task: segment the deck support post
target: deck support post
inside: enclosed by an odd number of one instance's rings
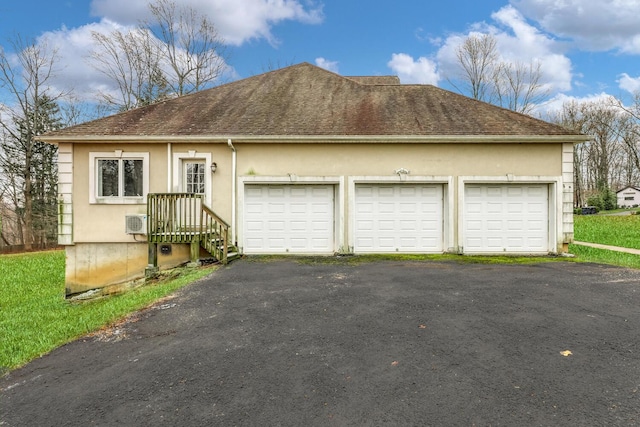
[[[193,239],[190,243],[190,260],[189,267],[195,267],[200,266],[200,237],[195,235]]]
[[[145,278],[152,278],[156,276],[159,271],[158,262],[157,252],[158,250],[157,243],[151,243],[151,241],[148,245],[148,264],[145,270]]]

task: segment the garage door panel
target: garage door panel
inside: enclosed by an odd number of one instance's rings
[[[382,220],[378,221],[378,230],[381,231],[393,232],[395,228],[395,221],[391,220]]]
[[[530,246],[539,247],[543,245],[546,241],[543,239],[530,238],[529,240],[528,238],[528,245]]]
[[[498,220],[488,220],[487,223],[487,229],[490,231],[499,231],[502,229],[503,225],[502,226],[502,221]]]
[[[426,213],[439,213],[442,208],[442,204],[440,203],[430,203],[426,202],[420,204],[420,208],[421,212]],[[433,197],[431,196],[423,195],[425,197]]]
[[[534,214],[539,213],[544,213],[546,209],[546,205],[544,205],[541,203],[531,203],[528,207],[527,211]]]
[[[248,214],[252,214],[261,213],[262,211],[262,205],[253,203],[251,203],[245,205],[245,210]]]
[[[482,230],[482,221],[476,220],[467,220],[466,225],[467,230],[470,231],[478,231]],[[473,236],[467,236],[471,239],[473,239]]]
[[[379,203],[378,204],[378,208],[376,212],[380,214],[389,214],[393,215],[395,211],[396,206],[392,203],[387,203],[381,202]]]
[[[464,226],[464,252],[516,252],[539,253],[548,251],[549,233],[549,213],[548,186],[544,184],[513,184],[495,185],[469,184],[465,187]]]
[[[400,247],[403,248],[413,248],[417,246],[418,246],[418,242],[416,238],[413,238],[410,237],[406,238],[400,238]]]
[[[266,191],[269,198],[270,197],[280,197],[284,196],[284,187],[277,187],[273,186],[275,187],[267,187]]]
[[[284,203],[268,203],[267,206],[268,207],[267,212],[269,214],[283,214],[285,210],[285,208]]]
[[[307,223],[304,221],[290,221],[289,226],[291,231],[294,232],[306,232],[307,230]]]
[[[486,192],[488,197],[501,197],[503,192],[503,188],[501,187],[487,187]]]
[[[512,203],[507,203],[507,212],[511,214],[526,214],[526,210],[524,208],[524,204],[522,203],[516,203],[510,202]]]
[[[260,221],[247,221],[245,227],[248,231],[260,231],[262,226],[262,222]]]
[[[307,189],[302,187],[291,187],[289,190],[290,197],[294,199],[297,198],[306,198],[307,193]]]
[[[517,231],[522,230],[524,224],[522,220],[508,220],[507,223],[507,229],[511,231]]]
[[[545,197],[548,191],[546,188],[538,187],[527,187],[527,194],[528,196],[537,197]]]
[[[362,220],[356,223],[356,230],[359,231],[369,231],[373,230],[373,221]]]
[[[414,220],[400,220],[399,223],[400,227],[400,231],[409,231],[409,232],[420,229],[423,229],[418,227],[418,221]]]
[[[518,248],[524,248],[525,246],[525,244],[524,239],[511,237],[512,238],[508,238],[508,242],[511,247]]]
[[[304,203],[295,202],[289,204],[290,211],[293,215],[294,214],[306,215],[308,206]]]
[[[330,205],[326,203],[315,203],[311,204],[311,213],[314,214],[318,214],[331,215],[333,210],[333,205]]]
[[[382,237],[379,239],[379,243],[380,247],[384,248],[391,249],[395,247],[395,239],[391,237]]]
[[[503,205],[499,203],[495,203],[487,202],[486,207],[486,211],[489,213],[497,214],[501,212],[503,208]],[[478,203],[478,213],[482,212],[482,205]]]
[[[244,217],[244,249],[246,253],[330,253],[334,251],[334,187],[330,185],[266,185],[246,184],[245,188]]]
[[[358,184],[355,188],[354,251],[359,252],[441,252],[443,244],[443,185],[425,184]]]
[[[323,221],[312,221],[311,224],[311,230],[314,232],[324,233],[329,230],[332,229],[332,222],[330,222],[326,220],[321,220]]]
[[[405,214],[411,214],[416,215],[420,213],[421,209],[419,208],[419,204],[414,202],[409,202],[407,203],[400,203],[400,213]]]
[[[268,223],[268,227],[269,231],[275,231],[280,232],[285,230],[285,225],[283,221],[273,221]]]
[[[471,213],[475,213],[475,214],[483,212],[482,211],[482,204],[480,203],[474,203],[469,201],[466,205],[467,211],[467,212]]]
[[[521,197],[523,194],[523,187],[507,187],[507,191],[506,192],[507,196],[512,197]]]

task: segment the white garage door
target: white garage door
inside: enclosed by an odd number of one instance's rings
[[[354,252],[376,252],[380,253],[399,252],[443,252],[443,185],[403,184],[358,184],[355,188],[355,211]]]
[[[278,253],[334,253],[334,187],[329,185],[246,185],[244,193],[244,252],[265,254]]]
[[[549,193],[547,185],[506,184],[502,185],[474,185],[465,185],[464,228],[464,253],[478,252],[491,253],[543,253],[548,252],[549,223],[548,219]]]

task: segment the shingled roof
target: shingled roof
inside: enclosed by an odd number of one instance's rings
[[[90,140],[96,137],[117,139],[172,137],[237,137],[266,136],[300,137],[400,136],[424,137],[483,136],[531,137],[549,136],[577,140],[580,136],[561,127],[531,117],[475,100],[429,85],[404,85],[394,76],[370,77],[344,77],[307,63],[302,63],[205,90],[46,134],[42,139],[49,142]]]

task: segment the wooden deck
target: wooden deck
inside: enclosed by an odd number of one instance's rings
[[[200,246],[221,263],[226,264],[229,260],[229,255],[237,256],[237,250],[230,240],[230,226],[205,204],[203,196],[199,194],[183,193],[154,193],[148,195],[147,206],[147,233],[149,245],[149,266],[157,269],[157,244],[164,243],[182,243],[191,244],[191,262],[198,262]]]

